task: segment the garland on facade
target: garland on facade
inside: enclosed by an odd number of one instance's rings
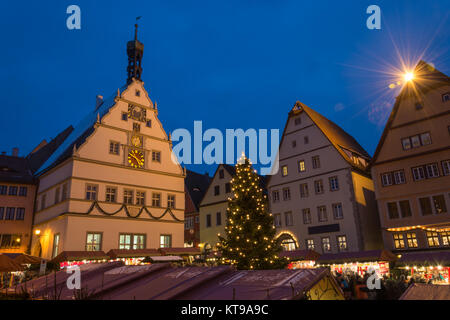
[[[121,211],[124,210],[126,214],[129,218],[139,218],[141,214],[145,211],[151,218],[155,220],[159,220],[163,218],[166,214],[168,214],[175,220],[179,222],[183,222],[185,220],[180,220],[175,216],[170,208],[166,208],[166,209],[162,215],[158,217],[153,215],[148,209],[147,206],[142,206],[139,211],[137,215],[134,216],[130,213],[126,204],[122,204],[122,206],[117,210],[113,212],[108,212],[101,208],[98,202],[97,201],[93,201],[90,207],[86,213],[84,214],[88,215],[96,208],[101,213],[108,216],[112,216],[115,215]]]

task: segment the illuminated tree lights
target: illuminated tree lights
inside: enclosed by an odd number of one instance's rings
[[[226,264],[230,263],[234,265],[239,269],[251,270],[272,269],[278,269],[283,268],[288,264],[287,259],[278,257],[282,249],[281,246],[275,238],[275,228],[273,224],[273,216],[267,212],[267,197],[263,193],[263,189],[260,187],[259,176],[253,168],[251,162],[243,154],[236,167],[236,173],[234,177],[231,181],[234,198],[228,198],[227,221],[225,229],[226,233],[225,237],[218,235],[219,241],[218,248],[221,253],[221,257],[220,262]]]

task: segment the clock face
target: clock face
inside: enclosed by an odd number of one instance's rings
[[[131,141],[132,145],[136,147],[141,147],[142,145],[142,138],[139,136],[132,136]]]
[[[137,150],[131,150],[128,154],[128,161],[130,165],[131,166],[135,168],[143,168],[144,164],[144,155],[141,151]]]
[[[131,103],[128,107],[128,117],[135,120],[139,121],[144,122],[146,118],[146,110],[137,106],[131,105]]]

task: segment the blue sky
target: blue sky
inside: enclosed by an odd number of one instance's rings
[[[450,1],[422,1],[407,0],[385,1],[159,1],[58,1],[20,3],[9,1],[0,14],[0,31],[3,44],[0,54],[0,84],[2,95],[2,115],[0,119],[2,138],[0,150],[10,152],[13,147],[20,147],[20,155],[25,155],[43,139],[49,139],[71,124],[75,124],[94,107],[96,94],[109,96],[126,82],[126,42],[133,38],[134,17],[141,16],[139,38],[144,43],[143,80],[152,100],[158,102],[159,116],[167,132],[183,127],[193,131],[193,120],[203,120],[203,128],[257,128],[283,128],[289,111],[296,100],[300,100],[337,123],[356,138],[371,155],[374,151],[398,89],[387,88],[396,79],[386,74],[396,67],[401,69],[400,57],[412,63],[422,56],[446,74],[450,73],[449,47],[450,39]],[[381,7],[382,30],[366,29],[366,9],[371,3]],[[81,30],[67,30],[66,25],[66,7],[75,3],[81,7]],[[193,166],[189,169],[213,172],[215,166]]]

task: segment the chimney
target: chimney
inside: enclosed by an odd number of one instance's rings
[[[12,149],[12,156],[17,157],[19,156],[19,148],[16,147]]]
[[[97,95],[96,98],[96,109],[98,109],[98,108],[103,102],[103,96],[101,95]]]

